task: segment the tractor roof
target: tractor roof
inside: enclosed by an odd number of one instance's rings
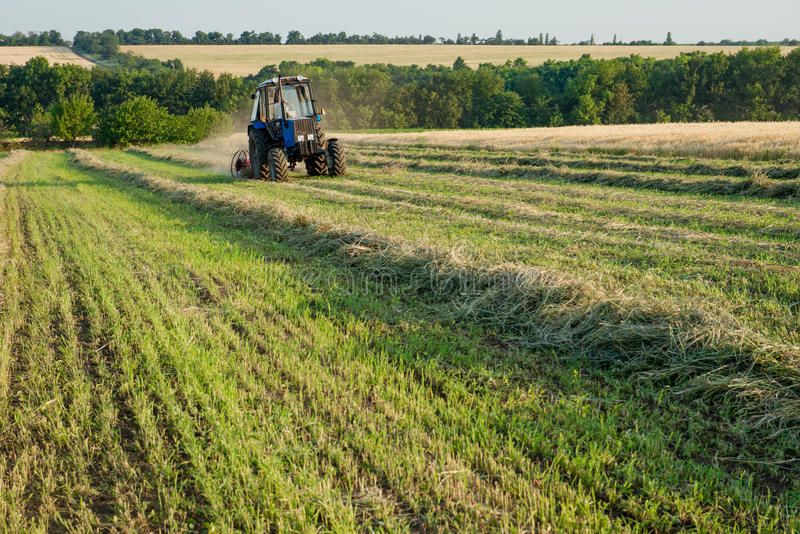
[[[300,83],[308,82],[311,80],[301,75],[297,75],[299,76],[281,77],[280,80],[282,85],[296,85]],[[259,89],[263,87],[270,87],[277,86],[278,82],[278,77],[263,81],[258,87]]]

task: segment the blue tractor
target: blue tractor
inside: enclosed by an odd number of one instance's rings
[[[285,181],[298,163],[303,162],[309,176],[343,176],[346,171],[346,156],[343,146],[338,139],[328,139],[321,124],[324,113],[314,98],[310,80],[302,76],[278,77],[261,83],[252,97],[254,101],[250,123],[248,127],[249,153],[237,153],[230,169],[235,176],[242,176],[250,167],[253,178],[276,182]]]

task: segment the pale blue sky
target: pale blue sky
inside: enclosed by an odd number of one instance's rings
[[[286,35],[290,29],[297,29],[308,35],[318,32],[381,33],[390,35],[425,34],[454,37],[458,32],[488,36],[502,28],[506,37],[526,37],[544,32],[557,35],[563,43],[587,39],[594,31],[599,41],[610,40],[615,32],[623,40],[642,39],[662,40],[669,30],[680,43],[704,40],[766,38],[772,40],[800,37],[800,0],[548,0],[395,0],[388,2],[352,0],[301,1],[241,0],[0,0],[0,33],[57,28],[69,40],[78,29],[94,30],[142,27],[177,29],[191,36],[196,30],[230,32],[237,35],[244,30],[269,31]]]

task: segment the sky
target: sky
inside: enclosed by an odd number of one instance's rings
[[[717,41],[723,39],[767,39],[800,38],[800,0],[576,0],[397,0],[389,2],[354,0],[305,0],[301,2],[259,0],[0,0],[0,34],[55,29],[71,40],[77,30],[130,29],[134,27],[172,29],[191,35],[197,30],[239,34],[246,30],[279,33],[285,37],[289,30],[298,30],[307,35],[319,32],[376,33],[391,35],[431,34],[436,37],[455,37],[458,33],[488,37],[502,29],[505,37],[524,38],[546,32],[556,35],[563,44],[585,40],[594,32],[598,42],[610,41],[615,33],[624,41],[647,39],[662,42],[669,30],[677,42]]]

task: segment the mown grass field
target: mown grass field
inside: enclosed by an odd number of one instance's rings
[[[485,45],[471,46],[451,45],[445,46],[429,45],[246,45],[141,45],[121,47],[123,51],[161,60],[179,59],[188,67],[220,73],[228,73],[244,76],[258,73],[264,66],[289,61],[307,63],[319,58],[325,58],[336,61],[352,61],[358,64],[385,63],[399,65],[452,65],[458,57],[462,57],[470,66],[476,67],[483,63],[502,64],[517,58],[523,58],[532,66],[539,65],[549,60],[562,61],[577,59],[586,53],[597,59],[625,57],[635,54],[658,59],[672,58],[684,53],[695,51],[737,53],[742,47],[730,46],[498,46]],[[783,47],[787,54],[793,47]]]
[[[373,139],[350,148],[351,172],[343,179],[295,177],[288,185],[233,180],[213,167],[224,166],[227,149],[175,148],[14,153],[0,161],[0,246],[3,250],[0,364],[0,529],[11,530],[113,528],[139,530],[449,530],[790,532],[799,528],[800,316],[799,160],[728,160],[549,151],[510,153],[471,148],[400,147]]]

